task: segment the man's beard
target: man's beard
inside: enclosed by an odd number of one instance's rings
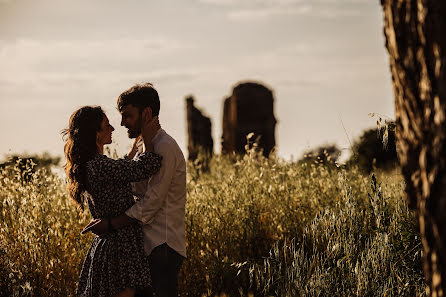
[[[128,130],[128,137],[132,139],[133,138],[137,138],[141,133],[141,126],[142,124],[141,115],[138,120],[136,122],[134,127],[130,129],[129,127]]]

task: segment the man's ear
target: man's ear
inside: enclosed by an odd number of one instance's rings
[[[146,107],[146,109],[145,107],[142,113],[143,119],[151,120],[152,118],[152,109],[150,107]]]

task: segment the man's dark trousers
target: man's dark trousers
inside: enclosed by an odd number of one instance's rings
[[[178,276],[184,257],[180,255],[165,243],[153,249],[149,257],[150,270],[152,281],[152,287],[136,292],[135,297],[150,297],[154,296],[159,297],[178,297]]]

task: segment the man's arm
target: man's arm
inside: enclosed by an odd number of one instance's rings
[[[162,164],[160,171],[151,178],[148,188],[143,198],[138,200],[135,204],[125,212],[126,215],[144,223],[145,224],[150,224],[153,220],[156,213],[162,206],[167,196],[175,171],[175,167],[176,161],[174,147],[168,143],[160,143],[156,153],[163,157]]]
[[[132,224],[139,222],[135,219],[131,218],[125,214],[122,214],[118,216],[111,219],[99,219],[93,220],[83,229],[81,233],[84,234],[90,232],[90,231],[98,236],[102,236],[114,230],[119,229]]]

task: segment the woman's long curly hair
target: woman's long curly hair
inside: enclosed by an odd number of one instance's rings
[[[101,124],[105,115],[101,107],[97,106],[84,106],[75,111],[70,117],[68,129],[63,130],[62,133],[65,140],[64,150],[66,159],[66,163],[64,168],[68,178],[68,183],[67,188],[71,196],[83,212],[84,209],[84,194],[87,190],[87,184],[85,164],[99,153],[98,147],[96,141],[97,133],[101,128]]]

